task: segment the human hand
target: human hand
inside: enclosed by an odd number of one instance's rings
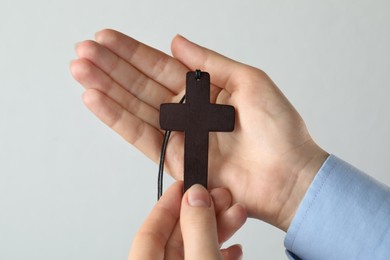
[[[227,190],[220,188],[213,189],[210,193],[200,185],[195,185],[188,189],[182,199],[182,182],[176,182],[166,191],[157,203],[147,218],[134,239],[129,255],[129,259],[141,259],[145,260],[166,259],[224,259],[226,260],[241,259],[242,255],[242,248],[238,245],[234,245],[226,249],[220,250],[220,245],[233,235],[244,223],[246,219],[246,212],[244,208],[237,204],[231,205],[231,195]]]
[[[77,45],[76,49],[79,58],[71,63],[72,75],[86,88],[83,98],[88,108],[104,122],[147,156],[158,163],[163,134],[159,127],[159,108],[161,103],[178,102],[184,93],[186,71],[200,69],[211,74],[211,102],[232,105],[236,108],[236,123],[234,132],[229,133],[212,132],[209,137],[209,187],[227,187],[231,192],[234,200],[243,204],[251,217],[259,218],[286,231],[312,179],[328,155],[311,138],[301,117],[267,75],[262,71],[229,59],[212,51],[199,46],[180,36],[174,38],[172,44],[173,58],[120,33],[110,30],[104,30],[96,34],[96,41],[86,41]],[[184,146],[183,132],[172,132],[166,155],[166,169],[175,179],[182,179]]]

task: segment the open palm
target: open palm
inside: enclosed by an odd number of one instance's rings
[[[229,187],[235,201],[243,203],[246,207],[250,216],[262,219],[285,230],[304,192],[296,188],[296,182],[301,181],[307,186],[327,155],[311,139],[301,118],[285,97],[264,72],[229,59],[212,51],[199,46],[177,35],[172,42],[172,57],[113,30],[104,30],[96,34],[96,41],[86,41],[78,44],[76,48],[79,58],[72,62],[71,69],[73,75],[86,89],[82,99],[91,111],[105,123],[156,163],[158,162],[164,132],[159,129],[159,108],[161,103],[178,102],[184,94],[185,86],[185,76],[188,71],[198,69],[209,72],[211,76],[211,103],[228,104],[236,108],[236,123],[234,132],[228,133],[210,132],[209,155],[209,187]],[[173,131],[168,145],[166,157],[166,169],[176,179],[183,179],[184,142],[183,133]],[[314,174],[302,176],[307,168]],[[291,204],[285,201],[296,202]]]

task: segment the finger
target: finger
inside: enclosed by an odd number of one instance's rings
[[[188,69],[175,59],[167,55],[162,52],[137,41],[136,40],[114,30],[105,29],[96,34],[96,41],[106,47],[147,76],[162,85],[166,87],[175,94],[179,94],[185,87],[185,75]]]
[[[223,188],[215,188],[210,191],[210,195],[211,195],[213,201],[216,214],[217,215],[227,210],[231,205],[232,201],[232,197],[229,191]]]
[[[180,223],[183,237],[184,245],[185,259],[221,259],[219,248],[217,233],[217,229],[214,209],[211,197],[206,189],[202,186],[198,184],[194,184],[183,196],[180,217]]]
[[[166,259],[180,259],[184,258],[183,239],[181,229],[179,224],[178,224],[170,237],[166,247]],[[230,207],[232,199],[230,193],[226,189],[220,188],[216,188],[209,191],[213,201],[216,215],[223,213]],[[225,234],[231,232],[230,230],[234,229],[236,227],[225,226],[232,223],[228,221],[224,221],[223,225],[218,223],[218,237],[221,237],[220,232],[222,232]],[[221,243],[226,241],[218,241]],[[221,236],[225,237],[226,235]]]
[[[220,250],[222,255],[224,260],[239,260],[243,258],[243,253],[241,245],[233,245],[228,248]]]
[[[218,236],[218,240],[220,244],[224,243],[226,241],[242,227],[246,221],[247,217],[247,213],[245,208],[241,205],[240,204],[236,204],[219,214],[217,218]]]
[[[165,254],[165,259],[184,259],[184,254],[183,239],[181,230],[180,221],[179,221],[176,226],[169,239],[165,248],[166,249]]]
[[[94,41],[84,41],[76,45],[76,51],[79,58],[84,58],[89,60],[103,71],[121,86],[139,99],[153,107],[159,109],[161,103],[170,102],[176,98],[174,94],[169,90],[148,77],[114,53],[105,47]]]
[[[167,190],[157,203],[138,232],[133,242],[129,256],[129,259],[147,259],[145,260],[164,259],[164,254],[165,246],[179,218],[182,189],[182,182],[176,182]]]
[[[163,137],[162,133],[137,117],[130,113],[100,91],[93,89],[87,89],[83,95],[84,102],[89,109],[107,125],[123,137],[128,142],[134,146],[150,158],[157,163],[159,156],[159,152]]]
[[[72,62],[71,67],[71,72],[76,80],[87,89],[97,89],[104,93],[124,108],[134,115],[156,128],[159,129],[159,113],[156,109],[143,102],[124,89],[88,60],[84,59],[80,59]]]
[[[173,39],[171,47],[173,56],[176,58],[186,66],[192,70],[199,69],[209,72],[212,76],[211,79],[212,83],[221,88],[225,88],[231,95],[237,88],[238,84],[235,84],[234,77],[245,65],[239,63],[210,50],[189,41],[183,37],[178,35]]]
[[[104,83],[110,80],[95,66],[88,61],[83,59],[72,62],[71,67],[73,76],[87,89],[83,96],[84,102],[89,109],[102,121],[139,150],[156,163],[159,161],[159,154],[161,147],[163,135],[158,126],[158,112],[153,110],[150,106],[141,102],[129,93],[121,90],[115,86],[116,83]],[[184,141],[183,133],[177,132],[172,132],[166,154],[166,170],[177,180],[182,179],[182,175],[184,151],[182,149]],[[116,90],[111,90],[106,87],[111,84],[115,84],[111,88]],[[115,100],[119,100],[120,104]]]
[[[210,194],[212,197],[214,203],[217,216],[218,240],[220,244],[224,243],[226,241],[245,223],[247,218],[247,214],[246,210],[242,205],[238,204],[231,206],[232,198],[230,193],[228,190],[221,188],[216,188],[211,190]]]

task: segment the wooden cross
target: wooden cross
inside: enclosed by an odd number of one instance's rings
[[[225,132],[229,132],[234,130],[235,118],[235,111],[233,106],[225,105],[210,104],[210,75],[206,72],[198,71],[187,73],[186,84],[186,98],[184,104],[170,103],[160,105],[160,125],[162,129],[173,131],[184,131],[185,136],[184,153],[184,192],[194,184],[198,183],[207,188],[208,170],[208,154],[209,132],[214,132],[218,131]]]

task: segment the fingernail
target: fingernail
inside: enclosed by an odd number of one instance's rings
[[[103,29],[101,30],[100,30],[94,34],[95,40],[98,42],[101,36],[101,33],[106,30],[108,29]]]
[[[199,207],[210,207],[211,203],[209,192],[201,185],[199,184],[194,184],[188,191],[188,202],[190,206]]]
[[[176,38],[181,38],[188,42],[192,42],[191,41],[182,35],[180,34],[176,34]]]
[[[187,40],[183,35],[179,34],[177,34],[176,37],[179,37]]]

